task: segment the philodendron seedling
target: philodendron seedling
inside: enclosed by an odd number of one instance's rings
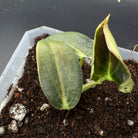
[[[97,28],[95,34],[94,41],[89,38],[81,33],[73,32],[68,32],[52,35],[45,39],[39,41],[36,48],[36,52],[38,72],[40,84],[43,91],[48,100],[53,107],[60,110],[65,109],[71,109],[75,107],[79,101],[82,93],[96,85],[101,83],[106,80],[112,81],[117,83],[121,92],[127,93],[131,91],[133,87],[133,82],[131,78],[131,75],[127,67],[123,62],[123,60],[120,54],[116,43],[108,27],[108,22],[110,14],[100,24]],[[83,84],[83,80],[81,67],[84,57],[89,57],[92,56],[92,63],[90,79],[89,83]]]

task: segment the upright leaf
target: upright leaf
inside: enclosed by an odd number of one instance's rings
[[[133,82],[131,78],[131,75],[126,65],[124,64],[120,54],[116,43],[108,27],[109,14],[102,23],[97,27],[94,40],[93,51],[92,66],[91,75],[90,79],[96,81],[101,80],[99,79],[113,81],[119,84],[119,90],[126,93],[131,91],[133,87]]]
[[[88,57],[92,56],[91,54],[92,52],[93,40],[86,36],[86,35],[76,32],[66,32],[64,33],[56,34],[52,35],[45,39],[45,41],[51,40],[55,40],[59,41],[63,43],[63,42],[67,44],[69,45],[67,46],[69,46],[76,51],[76,52],[80,57],[80,59],[84,57]]]
[[[75,55],[73,53],[71,48],[67,46],[67,44],[56,41],[39,41],[36,48],[37,65],[39,78],[40,83],[42,90],[52,106],[53,106],[57,109],[71,109],[76,106],[80,98],[81,94],[82,86],[83,84],[81,66],[80,68],[79,62]]]

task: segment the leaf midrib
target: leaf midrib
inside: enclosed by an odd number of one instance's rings
[[[53,53],[53,56],[55,60],[54,61],[55,61],[56,69],[57,69],[58,78],[61,85],[61,92],[62,92],[62,97],[61,98],[65,106],[62,105],[63,106],[63,108],[67,108],[68,107],[67,99],[66,99],[65,93],[64,93],[64,86],[63,86],[63,82],[60,76],[62,76],[60,75],[60,71],[59,70],[58,64],[56,59],[56,54],[55,52],[54,49],[52,49],[52,47],[49,45],[49,47]],[[63,97],[63,98],[62,98]],[[66,107],[65,107],[66,106]]]

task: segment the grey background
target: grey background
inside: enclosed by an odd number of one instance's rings
[[[20,40],[26,30],[29,30],[41,26],[45,25],[51,27],[65,31],[75,31],[83,33],[87,35],[93,39],[95,30],[95,29],[100,22],[110,13],[111,13],[110,21],[109,26],[117,42],[120,47],[124,47],[129,49],[133,49],[134,45],[138,43],[138,0],[123,0],[119,3],[115,0],[0,0],[0,74],[1,74],[6,65]],[[135,50],[138,51],[138,48]]]

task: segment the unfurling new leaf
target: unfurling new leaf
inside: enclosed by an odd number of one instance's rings
[[[127,67],[124,63],[120,54],[116,43],[108,27],[108,23],[109,17],[108,15],[103,22],[97,27],[94,39],[93,52],[92,64],[91,75],[90,79],[96,81],[103,80],[107,80],[117,82],[115,83],[119,84],[119,90],[122,92],[126,93],[131,91],[133,87],[133,82],[131,78],[131,75]]]

